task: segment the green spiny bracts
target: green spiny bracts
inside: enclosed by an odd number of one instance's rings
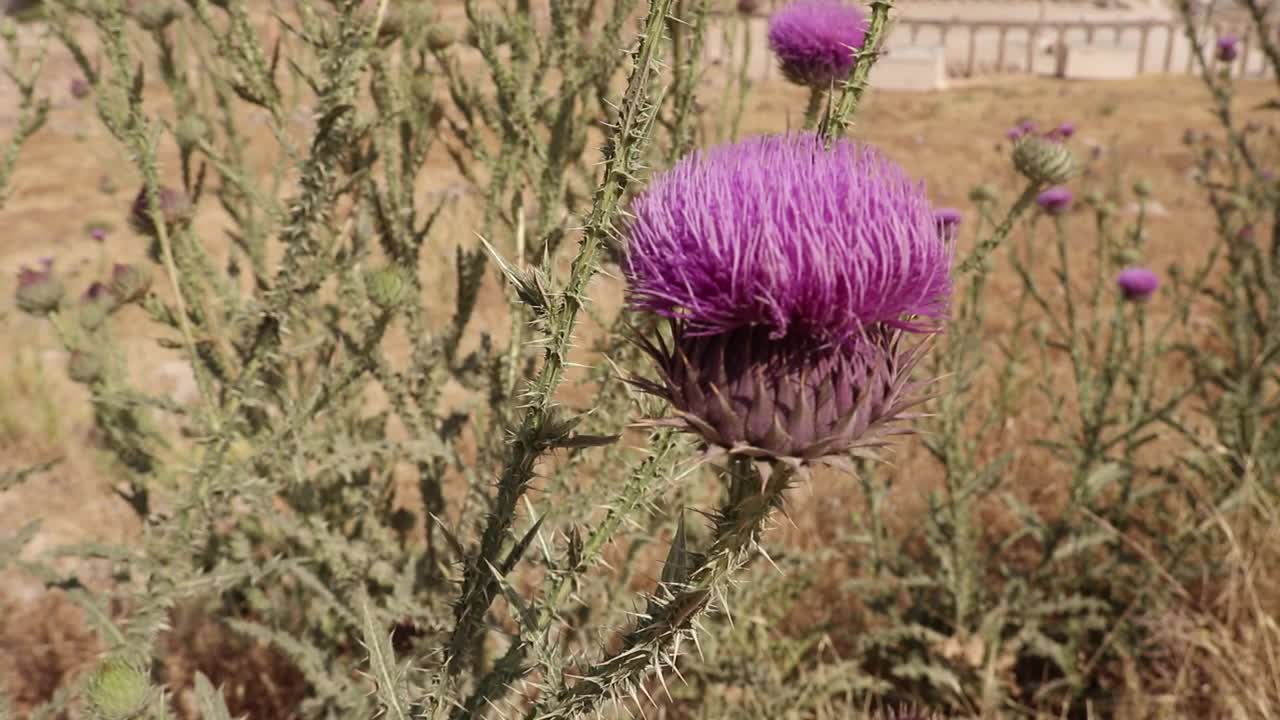
[[[1028,135],[1016,140],[1013,149],[1013,162],[1016,170],[1029,181],[1046,185],[1057,185],[1070,179],[1074,171],[1074,160],[1070,150],[1062,141],[1043,137]]]

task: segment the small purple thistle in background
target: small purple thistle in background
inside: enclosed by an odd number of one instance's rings
[[[1054,186],[1040,193],[1037,198],[1037,203],[1046,214],[1053,215],[1059,215],[1068,211],[1071,207],[1074,199],[1073,194],[1068,188],[1061,186]]]
[[[1061,140],[1065,140],[1071,138],[1075,132],[1075,125],[1070,122],[1063,122],[1053,129],[1046,133],[1045,137],[1050,139]]]
[[[1015,141],[1020,139],[1028,133],[1018,125],[1006,131],[1005,136],[1008,141]]]
[[[107,236],[107,230],[102,227],[94,227],[89,232],[90,237],[95,241],[99,243],[103,243]]]
[[[82,78],[77,77],[70,80],[69,92],[74,99],[81,100],[87,98],[91,93],[91,88],[88,82]]]
[[[771,49],[778,59],[781,72],[788,81],[801,85],[823,89],[846,78],[852,69],[856,50],[862,48],[867,28],[867,20],[862,10],[856,6],[835,0],[797,0],[770,15],[768,26],[768,41]]]
[[[1116,281],[1125,299],[1133,301],[1143,301],[1150,297],[1159,287],[1159,277],[1151,270],[1141,267],[1130,267],[1122,270],[1117,276]]]
[[[1217,41],[1215,47],[1215,55],[1218,60],[1222,62],[1232,62],[1238,57],[1239,51],[1239,40],[1238,36],[1229,33],[1220,37]]]
[[[62,282],[53,272],[53,258],[41,258],[39,269],[23,266],[19,269],[16,296],[16,304],[21,311],[36,316],[45,315],[57,309],[61,302],[65,291]]]
[[[657,381],[634,379],[635,385],[670,402],[677,416],[652,422],[699,434],[712,452],[841,466],[848,453],[883,440],[884,432],[902,432],[903,408],[915,404],[909,370],[920,356],[920,346],[903,348],[904,332],[934,332],[947,312],[951,290],[952,244],[945,239],[923,187],[873,149],[842,139],[828,152],[814,132],[753,138],[689,155],[655,179],[633,202],[624,265],[630,307],[670,319],[673,340],[640,341],[660,371]]]

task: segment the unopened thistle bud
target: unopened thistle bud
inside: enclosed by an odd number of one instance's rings
[[[1065,144],[1051,140],[1027,135],[1016,142],[1013,152],[1013,163],[1018,172],[1030,181],[1050,185],[1063,183],[1071,177],[1073,170],[1073,158],[1070,150]]]
[[[144,269],[136,265],[118,263],[113,266],[112,274],[109,285],[109,290],[117,303],[126,304],[143,300],[150,289],[152,281],[151,275]]]
[[[370,271],[365,275],[366,291],[371,302],[376,306],[384,310],[388,310],[397,306],[405,299],[410,290],[410,282],[405,272],[397,266],[389,266]]]
[[[156,191],[159,202],[159,211],[168,234],[190,222],[193,210],[187,196],[180,190],[161,185]],[[158,237],[158,229],[154,222],[150,199],[145,186],[139,190],[131,207],[129,218],[130,225],[139,233],[154,238]]]
[[[952,243],[943,236],[923,188],[875,150],[843,139],[828,151],[814,132],[753,138],[689,155],[657,179],[633,202],[624,266],[630,306],[670,319],[672,339],[640,340],[658,368],[658,380],[633,380],[641,389],[669,400],[676,416],[652,422],[699,434],[711,454],[727,453],[799,464],[819,462],[842,467],[844,458],[883,443],[886,435],[904,432],[905,410],[917,402],[917,388],[909,379],[921,346],[906,347],[907,333],[935,331],[950,304]]]
[[[90,351],[74,350],[69,354],[67,366],[67,375],[74,382],[87,385],[93,384],[101,378],[102,372],[102,362],[98,355]]]
[[[175,129],[175,139],[180,148],[189,151],[208,139],[210,132],[208,124],[198,115],[188,114],[181,119]]]
[[[388,4],[378,27],[376,39],[379,45],[384,47],[390,45],[404,33],[405,27],[405,20],[403,14],[397,6]]]
[[[180,17],[180,11],[178,7],[165,0],[153,0],[144,4],[135,11],[134,18],[140,27],[150,32],[160,32]]]
[[[997,194],[995,188],[989,184],[983,183],[972,188],[968,195],[969,200],[977,204],[983,204],[992,202],[997,199]]]
[[[455,43],[456,39],[456,34],[454,30],[448,26],[440,24],[433,24],[428,30],[426,34],[426,44],[429,50],[434,51],[441,51],[447,49]]]
[[[96,717],[102,720],[134,720],[142,716],[153,696],[148,678],[141,668],[124,659],[112,658],[103,662],[90,677],[87,689],[88,701]]]
[[[1152,193],[1152,188],[1149,182],[1144,179],[1140,179],[1133,184],[1133,191],[1138,198],[1148,198]]]
[[[847,78],[854,64],[856,51],[862,48],[868,24],[864,12],[856,6],[836,0],[797,0],[772,14],[768,24],[768,42],[779,63],[780,70],[786,79],[796,84],[824,89]]]
[[[35,269],[24,266],[19,271],[16,295],[16,304],[21,311],[36,316],[46,315],[56,310],[64,297],[65,290],[61,281],[52,270],[53,261],[50,257],[41,260],[41,269]]]
[[[99,282],[93,282],[81,297],[79,305],[79,320],[82,327],[87,330],[92,331],[98,329],[116,307],[116,302],[113,295],[106,286]]]

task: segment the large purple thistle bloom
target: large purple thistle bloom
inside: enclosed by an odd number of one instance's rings
[[[818,461],[839,465],[842,456],[884,443],[883,438],[898,431],[917,395],[909,379],[920,345],[907,349],[900,340],[904,331],[934,331],[948,306],[952,246],[920,187],[875,151],[843,140],[827,152],[813,133],[750,139],[689,156],[658,178],[634,201],[625,266],[631,306],[672,319],[672,341],[641,341],[660,371],[657,381],[636,380],[638,386],[671,402],[677,417],[659,421],[699,434],[712,450],[800,463]]]
[[[858,7],[835,0],[797,0],[774,13],[769,19],[768,42],[779,61],[782,73],[789,80],[798,84],[825,88],[849,75],[854,63],[854,51],[862,47],[868,25],[865,15]]]
[[[951,245],[942,239],[924,188],[876,150],[843,139],[830,151],[825,151],[813,132],[753,138],[688,156],[658,178],[633,202],[626,268],[632,305],[686,323],[691,335],[715,334],[750,325],[767,326],[775,339],[797,331],[839,344],[878,322],[909,329],[934,324],[945,314],[951,289]]]

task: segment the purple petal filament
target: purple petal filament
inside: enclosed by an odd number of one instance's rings
[[[935,326],[946,312],[951,289],[950,266],[952,248],[941,233],[923,187],[873,148],[842,139],[828,152],[812,132],[752,138],[686,156],[669,171],[658,176],[634,202],[625,267],[632,306],[687,323],[690,335],[711,335],[749,326],[766,326],[776,340],[795,330],[838,343],[845,341],[878,322],[915,331]],[[909,322],[910,315],[932,321],[922,324]]]
[[[769,19],[768,40],[771,49],[778,58],[782,72],[787,79],[798,84],[820,87],[826,87],[847,77],[852,69],[855,58],[854,51],[862,47],[867,27],[866,15],[858,7],[835,0],[797,0],[774,13]]]

